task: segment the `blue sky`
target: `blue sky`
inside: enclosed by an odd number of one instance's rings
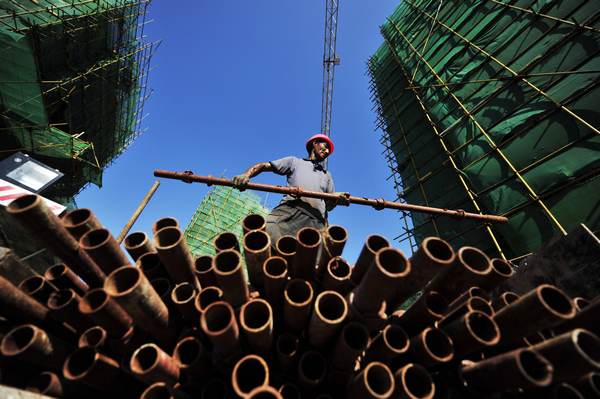
[[[142,125],[148,129],[114,164],[105,170],[103,188],[90,187],[77,197],[78,206],[91,208],[116,237],[155,179],[152,174],[155,168],[179,171],[191,170],[198,174],[234,176],[252,164],[291,155],[304,156],[304,140],[319,130],[320,121],[325,1],[250,1],[201,1],[153,2],[150,8],[146,30],[147,40],[163,41],[152,60],[150,83],[155,92],[144,109],[149,115]],[[336,69],[331,135],[337,147],[329,163],[337,189],[355,195],[393,199],[395,195],[379,141],[381,132],[374,132],[375,116],[369,94],[369,79],[366,73],[366,61],[382,42],[378,27],[398,4],[399,0],[355,1],[340,0],[340,6],[337,50],[342,62]],[[389,210],[379,212],[367,207],[353,206],[334,210],[328,221],[349,228],[350,238],[343,256],[353,263],[366,237],[374,233],[382,234],[391,240],[402,231],[398,214]],[[175,216],[184,227],[209,188],[203,185],[162,180],[158,191],[132,230],[151,231],[152,222],[163,216]],[[254,178],[258,183],[285,184],[285,178],[271,174],[264,174]],[[281,197],[270,194],[267,201],[267,206],[274,207]]]

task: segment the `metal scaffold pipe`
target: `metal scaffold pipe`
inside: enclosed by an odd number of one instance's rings
[[[402,203],[389,201],[382,199],[373,199],[349,195],[348,199],[349,203],[353,204],[371,206],[378,210],[386,208],[406,211],[451,216],[460,219],[467,219],[498,223],[506,223],[509,219],[503,216],[471,213],[461,210],[454,210]],[[333,193],[326,193],[304,190],[298,187],[288,187],[249,182],[244,188],[260,191],[290,195],[296,197],[307,197],[335,201],[339,199],[338,195]],[[235,187],[233,181],[227,179],[208,176],[195,175],[191,171],[177,172],[156,169],[153,176],[183,181],[187,183],[197,182],[209,185],[219,185],[231,187]]]

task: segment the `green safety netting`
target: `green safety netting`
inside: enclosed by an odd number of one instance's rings
[[[567,232],[583,221],[594,231],[600,228],[600,115],[598,111],[600,67],[600,23],[594,16],[597,12],[597,0],[574,0],[569,2],[520,0],[451,1],[413,0],[403,1],[380,29],[385,41],[369,61],[374,98],[379,114],[389,162],[399,187],[399,197],[410,203],[504,215],[509,218],[509,224],[488,226],[477,223],[414,213],[403,238],[411,240],[414,246],[428,235],[440,235],[459,245],[469,244],[483,246],[494,256],[518,257],[533,251],[552,236]]]

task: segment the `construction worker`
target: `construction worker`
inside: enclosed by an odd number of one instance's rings
[[[333,153],[334,145],[332,141],[327,135],[317,134],[308,139],[306,143],[307,158],[299,158],[291,156],[268,162],[258,163],[252,166],[242,174],[234,177],[233,181],[238,189],[243,190],[251,178],[263,172],[268,171],[287,176],[287,186],[295,186],[307,190],[328,193],[334,193],[334,183],[330,172],[325,169],[324,162],[327,157]],[[321,230],[327,225],[327,213],[337,205],[349,206],[349,193],[339,192],[336,201],[326,201],[314,198],[296,198],[287,194],[266,218],[267,224],[266,228],[274,246],[279,238],[285,235],[295,236],[297,231],[304,227],[311,227]]]

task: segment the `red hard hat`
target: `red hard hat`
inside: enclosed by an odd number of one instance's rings
[[[334,144],[332,140],[327,136],[323,134],[315,134],[307,140],[306,145],[307,152],[311,153],[311,149],[310,147],[315,140],[325,141],[328,144],[330,152],[330,156],[333,153],[334,149]]]

